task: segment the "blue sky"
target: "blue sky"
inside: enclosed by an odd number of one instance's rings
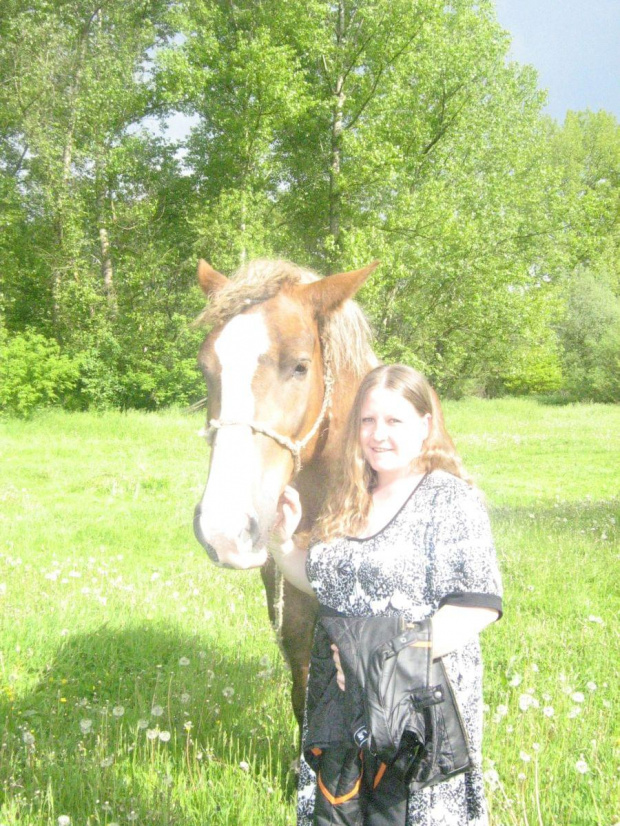
[[[562,122],[567,110],[604,109],[620,119],[620,0],[495,0],[499,23],[511,34],[513,40],[510,55],[516,62],[533,65],[538,73],[540,87],[548,91],[547,113]]]

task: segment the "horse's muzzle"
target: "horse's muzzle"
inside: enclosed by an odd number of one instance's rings
[[[213,563],[221,567],[230,568],[248,568],[257,567],[263,564],[266,558],[266,551],[260,548],[260,531],[258,520],[252,516],[246,516],[244,527],[239,532],[235,539],[225,537],[225,533],[214,532],[213,538],[205,536],[203,525],[203,515],[201,502],[195,508],[193,521],[194,533],[198,541],[202,546]],[[216,545],[218,540],[225,546],[218,552]],[[225,557],[230,557],[231,562],[221,559],[220,554]]]

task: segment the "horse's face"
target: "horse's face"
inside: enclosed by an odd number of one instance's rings
[[[242,568],[259,566],[265,562],[267,537],[275,516],[279,496],[292,475],[294,462],[291,452],[268,436],[253,431],[249,423],[265,425],[278,434],[294,441],[310,429],[321,408],[323,388],[321,355],[316,322],[309,310],[282,296],[277,297],[236,317],[207,337],[200,351],[199,362],[208,386],[209,418],[228,423],[215,432],[207,485],[195,517],[196,536],[214,561]]]
[[[295,464],[291,451],[272,438],[256,431],[249,424],[260,425],[294,442],[309,433],[321,412],[324,391],[323,368],[317,318],[336,308],[361,285],[368,272],[344,274],[308,284],[292,287],[234,317],[208,335],[200,349],[199,362],[208,386],[208,418],[225,424],[216,430],[212,447],[208,480],[203,496],[195,511],[194,529],[198,539],[214,562],[236,568],[258,567],[266,561],[268,536],[274,521],[280,494],[293,475]],[[228,281],[201,262],[198,275],[204,290],[209,295]],[[306,448],[311,452],[316,436]]]

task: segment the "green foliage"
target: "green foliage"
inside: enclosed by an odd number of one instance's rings
[[[605,402],[620,402],[620,295],[615,293],[608,281],[601,274],[585,271],[575,275],[568,288],[567,307],[566,315],[559,329],[560,341],[562,345],[565,381],[564,387],[571,398]]]
[[[75,361],[62,354],[58,344],[33,331],[28,331],[10,337],[0,325],[0,411],[20,417],[29,417],[37,409],[59,402],[75,387],[78,377],[78,366]]]
[[[0,120],[0,312],[11,335],[31,329],[60,344],[62,352],[80,363],[80,382],[68,399],[73,406],[159,407],[175,400],[194,400],[204,393],[193,367],[199,335],[188,328],[203,300],[193,285],[196,259],[203,256],[227,274],[254,256],[286,257],[325,274],[379,260],[383,263],[359,297],[377,333],[379,356],[421,366],[444,395],[547,392],[557,387],[572,397],[616,398],[602,374],[579,378],[578,355],[567,351],[575,337],[558,324],[570,309],[572,283],[583,269],[607,273],[605,283],[618,295],[618,217],[620,141],[618,123],[609,113],[570,113],[562,127],[541,115],[543,99],[534,70],[507,61],[508,35],[498,26],[492,0],[415,0],[292,0],[123,3],[113,0],[95,9],[84,0],[35,0],[28,4],[3,0],[0,32]],[[178,111],[195,118],[184,146],[144,128]],[[606,376],[615,368],[615,332],[591,360]]]

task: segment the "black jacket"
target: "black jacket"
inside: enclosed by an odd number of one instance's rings
[[[467,739],[459,709],[442,662],[432,660],[431,621],[410,623],[401,617],[356,618],[323,615],[318,620],[308,688],[307,711],[308,728],[304,746],[305,759],[317,771],[325,750],[356,747],[402,778],[410,789],[416,790],[441,781],[471,768]],[[345,679],[345,692],[338,687],[331,643],[337,644]]]

